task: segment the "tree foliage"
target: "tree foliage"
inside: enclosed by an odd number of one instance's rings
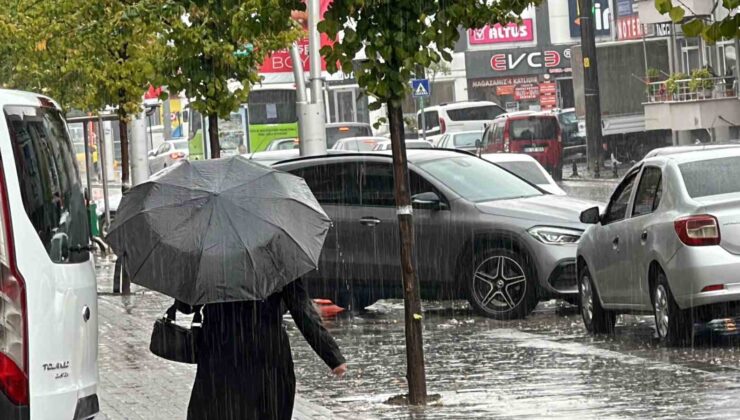
[[[509,22],[515,20],[525,8],[532,4],[538,4],[541,0],[503,0],[495,2],[482,2],[478,0],[459,0],[455,1],[433,0],[345,0],[332,2],[318,28],[333,39],[343,32],[343,37],[340,42],[322,48],[330,73],[340,69],[346,73],[353,71],[352,61],[363,48],[368,59],[361,63],[355,74],[359,85],[379,100],[375,104],[376,110],[384,101],[400,107],[410,89],[409,82],[417,64],[427,67],[442,60],[451,61],[451,51],[459,37],[459,28],[480,28],[488,24]]]
[[[166,0],[87,0],[83,2],[72,0],[20,0],[0,12],[0,29],[4,60],[0,73],[6,86],[45,93],[55,98],[66,108],[74,108],[86,111],[94,111],[113,105],[123,120],[140,110],[142,96],[149,84],[155,84],[161,81],[157,70],[162,60],[163,43],[159,36],[162,18],[174,10]]]
[[[290,17],[291,11],[306,7],[298,0],[172,0],[180,12],[171,19],[165,32],[168,43],[165,54],[167,66],[168,85],[171,91],[184,91],[192,101],[191,106],[205,115],[216,115],[225,118],[246,101],[251,85],[261,82],[258,71],[266,55],[273,51],[287,47],[301,35]]]
[[[686,11],[692,12],[682,0],[655,0],[655,7],[662,14],[667,14],[674,23],[681,24],[684,34],[691,37],[702,36],[709,44],[724,39],[729,39],[740,38],[740,0],[714,0],[714,10],[721,9],[725,9],[719,15],[724,17],[711,23],[700,17],[693,17],[686,19]]]

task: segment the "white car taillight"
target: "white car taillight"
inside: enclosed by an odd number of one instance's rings
[[[25,285],[16,267],[9,209],[4,179],[2,175],[2,168],[0,165],[0,392],[4,393],[13,404],[20,405],[29,405],[28,361],[26,301]]]
[[[720,230],[716,217],[709,215],[697,215],[680,218],[674,221],[674,228],[678,236],[683,243],[690,246],[699,246],[718,245],[721,240]]]

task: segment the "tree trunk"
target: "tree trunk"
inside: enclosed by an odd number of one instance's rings
[[[400,239],[400,255],[404,293],[406,348],[407,358],[407,378],[409,386],[409,403],[413,405],[425,405],[427,396],[423,349],[421,307],[419,286],[413,261],[414,239],[412,213],[407,160],[404,134],[402,109],[388,100],[387,104],[392,150],[395,200],[399,225]]]
[[[210,150],[211,154],[211,158],[220,158],[221,154],[218,129],[218,118],[217,114],[209,114],[208,116],[209,128],[208,126],[209,140]]]
[[[125,115],[119,115],[119,132],[121,152],[121,174],[122,184],[130,184],[129,165],[129,150],[128,127]],[[112,154],[115,151],[111,151]]]

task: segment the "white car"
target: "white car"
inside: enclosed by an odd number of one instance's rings
[[[479,142],[483,136],[483,130],[477,131],[468,131],[448,133],[442,136],[438,141],[436,146],[437,148],[456,149],[472,152],[477,150],[476,142]]]
[[[148,162],[151,175],[165,168],[173,165],[179,161],[187,158],[189,154],[189,142],[186,140],[170,140],[164,142],[156,149],[149,152]]]
[[[433,148],[432,144],[427,141],[421,140],[405,140],[406,149],[414,149],[429,148]],[[387,151],[392,150],[391,141],[390,139],[386,139],[376,144],[373,151]]]
[[[506,112],[501,106],[489,101],[467,101],[447,104],[447,103],[429,107],[424,109],[424,120],[422,125],[422,118],[421,111],[417,111],[417,127],[425,127],[425,130],[427,138],[451,132],[470,131],[484,131],[485,125],[501,114]],[[419,138],[423,132],[419,129]]]
[[[546,170],[541,165],[537,160],[530,156],[525,154],[505,153],[490,153],[481,155],[482,158],[498,165],[531,183],[537,186],[548,193],[556,195],[566,195],[566,191],[562,190]]]
[[[19,420],[89,419],[98,413],[98,319],[96,281],[90,248],[89,223],[82,187],[77,172],[74,150],[59,106],[49,98],[31,93],[7,90],[0,90],[0,150],[3,157],[0,172],[0,374],[0,420]]]
[[[384,142],[389,139],[382,137],[378,137],[365,136],[361,137],[353,137],[343,138],[336,141],[331,148],[331,150],[351,151],[358,152],[372,151],[378,143]]]

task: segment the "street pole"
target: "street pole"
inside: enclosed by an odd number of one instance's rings
[[[131,150],[132,182],[132,186],[138,185],[146,181],[149,176],[147,145],[147,134],[146,111],[142,111],[132,122],[133,128],[132,132],[133,138],[130,144]]]
[[[296,92],[296,105],[298,120],[299,156],[306,156],[306,142],[303,140],[310,137],[309,125],[311,124],[309,113],[309,102],[304,77],[304,70],[298,46],[295,42],[290,49],[291,58],[293,63],[293,69]]]
[[[308,19],[309,51],[311,93],[310,101],[303,107],[299,107],[299,123],[301,127],[300,152],[301,156],[324,155],[327,149],[325,128],[326,114],[323,97],[323,81],[321,75],[320,37],[317,28],[320,16],[320,0],[307,0]],[[294,58],[294,67],[301,63],[300,57],[297,63]],[[301,79],[303,75],[302,68],[300,74]],[[295,82],[298,83],[298,77]]]
[[[426,142],[426,119],[424,107],[425,103],[425,99],[423,95],[419,97],[420,105],[421,124],[422,138]],[[424,79],[426,75],[425,74],[424,67],[420,65],[416,65],[416,77],[419,79]]]
[[[171,140],[172,136],[172,123],[171,116],[170,99],[168,98],[163,101],[162,121],[163,125],[163,137],[165,141]]]
[[[394,180],[394,190],[400,238],[400,257],[404,295],[406,348],[407,362],[407,379],[409,387],[408,402],[413,405],[425,405],[427,396],[422,331],[422,312],[418,279],[413,261],[414,237],[412,211],[408,173],[408,165],[404,138],[403,115],[401,107],[388,100],[387,104],[392,153]]]
[[[594,177],[599,179],[601,166],[603,159],[601,148],[602,139],[599,89],[597,59],[595,40],[595,28],[593,20],[593,0],[578,0],[580,12],[580,22],[584,77],[585,104],[586,110],[586,127],[588,163]]]

